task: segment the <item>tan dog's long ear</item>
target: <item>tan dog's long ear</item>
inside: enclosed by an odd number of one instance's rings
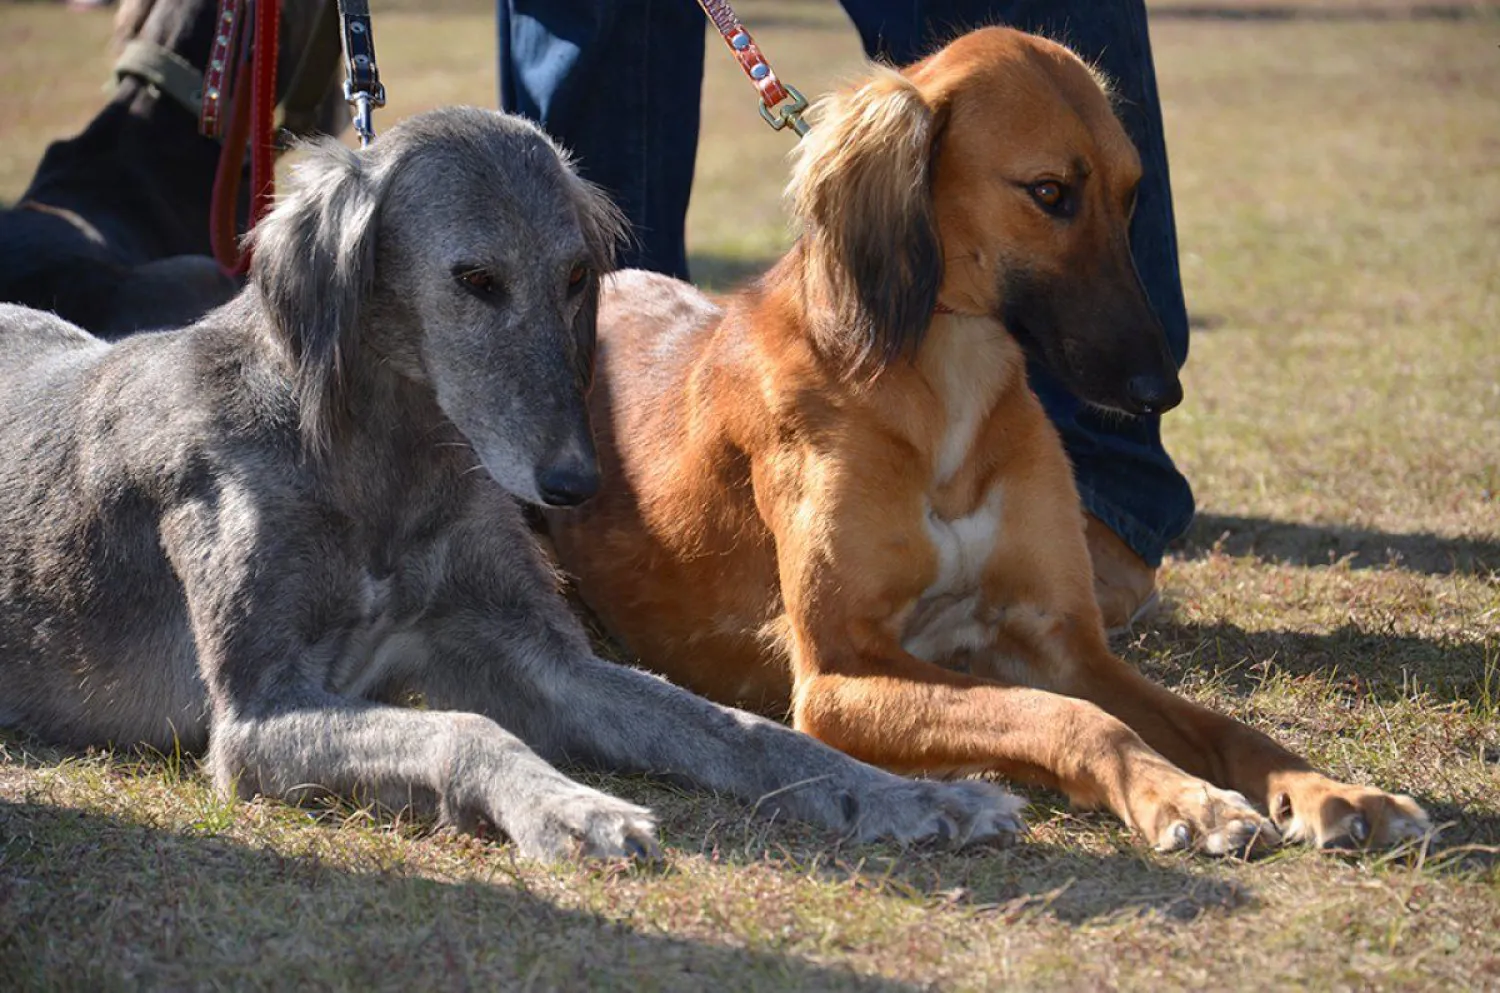
[[[943,259],[931,195],[930,173],[939,117],[912,83],[893,70],[881,69],[860,87],[820,100],[815,123],[794,154],[797,161],[786,193],[805,228],[812,264],[819,267],[835,299],[843,327],[858,343],[860,363],[869,358],[884,362],[915,352],[932,317],[943,275]]]

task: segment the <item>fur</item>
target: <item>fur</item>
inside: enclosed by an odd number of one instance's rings
[[[1009,29],[977,30],[899,74],[882,68],[831,99],[799,153],[790,193],[804,236],[763,279],[717,306],[687,284],[646,273],[621,273],[607,284],[600,325],[599,377],[591,401],[605,475],[600,498],[573,514],[547,518],[559,557],[604,625],[647,665],[714,699],[789,715],[795,727],[876,765],[931,774],[998,773],[1059,788],[1081,804],[1106,806],[1154,846],[1222,852],[1297,838],[1320,844],[1395,844],[1427,830],[1426,814],[1409,798],[1333,781],[1263,734],[1154,685],[1110,651],[1095,598],[1082,511],[1062,443],[1026,382],[1025,359],[1041,362],[1086,401],[1127,414],[1161,412],[1181,399],[1176,369],[1135,273],[1126,232],[1141,165],[1095,76],[1065,47]]]
[[[301,797],[313,789],[435,808],[461,827],[485,820],[508,833],[526,855],[649,855],[655,846],[650,812],[569,780],[550,763],[563,759],[671,776],[863,838],[1003,839],[1018,828],[1016,800],[990,784],[913,782],[867,766],[776,723],[704,701],[653,676],[597,659],[523,520],[518,500],[570,502],[598,479],[585,402],[597,290],[621,227],[618,215],[534,126],[490,111],[450,109],[404,121],[365,153],[316,144],[285,198],[259,227],[250,286],[192,327],[105,343],[52,315],[0,305],[0,721],[73,745],[131,744],[204,750],[215,784],[227,794]],[[426,709],[398,706],[417,695]]]

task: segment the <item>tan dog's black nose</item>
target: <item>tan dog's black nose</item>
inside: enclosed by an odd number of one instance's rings
[[[1127,395],[1141,414],[1160,414],[1177,406],[1183,398],[1183,391],[1179,380],[1174,376],[1169,378],[1158,375],[1138,375],[1130,378],[1127,383]]]

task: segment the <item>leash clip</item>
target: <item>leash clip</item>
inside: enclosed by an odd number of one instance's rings
[[[740,21],[727,0],[698,0],[699,4],[760,96],[759,109],[762,117],[773,130],[780,131],[790,126],[799,138],[807,134],[809,127],[800,114],[809,107],[806,98],[793,87],[779,80],[748,31]]]
[[[372,111],[386,104],[386,91],[379,79],[368,0],[336,0],[342,30],[346,75],[343,90],[344,99],[354,109],[354,126],[359,137],[361,148],[368,148],[375,138]]]
[[[809,126],[801,114],[808,108],[808,101],[800,91],[788,83],[781,84],[789,95],[788,99],[779,102],[774,109],[768,106],[764,98],[759,103],[760,114],[772,129],[779,131],[790,125],[799,138],[808,134]]]
[[[343,94],[345,101],[354,109],[353,125],[358,135],[361,147],[366,148],[373,142],[375,135],[373,120],[373,109],[384,107],[386,100],[385,87],[380,83],[373,92],[362,88],[358,90],[354,88],[352,80],[346,79],[343,85]]]

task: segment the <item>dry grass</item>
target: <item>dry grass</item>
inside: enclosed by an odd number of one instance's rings
[[[1347,861],[1292,849],[1251,865],[1144,854],[1105,817],[1073,814],[1037,794],[1033,837],[1012,849],[954,855],[842,844],[804,826],[753,822],[740,804],[613,776],[595,780],[662,813],[667,865],[650,873],[614,865],[544,867],[516,862],[508,847],[375,820],[354,809],[304,811],[271,802],[223,806],[187,761],[64,755],[13,737],[0,740],[0,970],[10,988],[404,987],[696,989],[1131,988],[1500,989],[1500,267],[1500,20],[1459,3],[1410,21],[1345,2],[1314,5],[1314,18],[1227,19],[1159,11],[1153,29],[1173,160],[1188,295],[1198,327],[1186,376],[1189,402],[1167,420],[1168,442],[1196,484],[1204,514],[1165,570],[1171,613],[1122,647],[1129,658],[1187,694],[1225,707],[1299,745],[1336,774],[1414,791],[1449,827],[1431,850]],[[699,276],[721,284],[755,268],[786,242],[778,198],[788,140],[764,130],[726,59],[711,49],[704,145],[690,238]],[[79,125],[97,100],[107,18],[29,4],[0,6],[0,200],[18,194],[46,138]],[[441,102],[492,103],[491,19],[460,5],[422,16],[376,7],[392,119]],[[826,5],[747,2],[743,11],[783,75],[811,93],[855,68],[853,39]]]

